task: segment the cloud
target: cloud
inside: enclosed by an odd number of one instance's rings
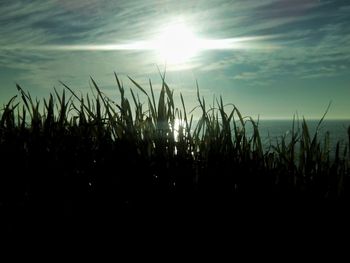
[[[236,80],[250,82],[254,80],[269,82],[275,77],[292,75],[302,78],[314,78],[344,74],[349,70],[350,58],[350,30],[348,26],[350,18],[350,5],[340,1],[282,0],[250,1],[245,0],[229,1],[147,1],[79,0],[75,1],[61,0],[16,0],[2,0],[0,6],[0,67],[19,71],[16,78],[33,86],[46,85],[61,80],[68,80],[80,87],[85,86],[89,75],[105,76],[115,70],[120,73],[144,76],[157,72],[157,60],[151,51],[73,51],[43,50],[43,46],[57,46],[120,45],[151,39],[162,27],[180,14],[187,23],[193,26],[195,33],[204,38],[213,39],[234,39],[240,37],[253,37],[239,49],[204,52],[186,65],[168,68],[169,71],[187,71],[194,70],[200,74],[217,73],[223,78],[230,78]],[[268,36],[275,38],[264,39],[254,38]]]
[[[268,5],[258,11],[276,14],[269,18],[265,13],[254,18],[254,24],[243,27],[245,20],[241,20],[240,31],[253,32],[258,35],[264,33],[274,32],[278,34],[278,38],[270,40],[272,43],[277,44],[279,48],[269,52],[260,52],[259,50],[243,51],[237,51],[216,56],[206,61],[205,66],[200,69],[205,72],[210,71],[222,71],[227,72],[223,77],[229,76],[234,79],[251,81],[252,79],[263,80],[267,82],[278,77],[292,76],[300,79],[311,78],[331,77],[348,74],[350,65],[350,31],[347,25],[350,21],[350,9],[343,6],[335,5],[332,1],[324,2],[320,5],[308,1],[304,4],[298,1],[300,7],[285,6],[281,5],[277,8],[272,8],[273,1],[268,9]],[[230,72],[236,72],[243,64],[255,65],[256,69],[252,72],[244,72],[234,76],[230,76]],[[304,13],[299,16],[281,17],[284,14],[299,12],[304,9]],[[281,11],[281,16],[276,12]],[[289,1],[280,1],[286,3]],[[288,10],[282,10],[284,8]]]
[[[254,79],[256,78],[256,74],[258,73],[252,72],[243,72],[233,77],[233,79],[240,80],[249,80]]]

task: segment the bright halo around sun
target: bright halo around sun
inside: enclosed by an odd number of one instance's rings
[[[182,64],[190,61],[199,51],[199,40],[192,32],[188,26],[183,23],[178,22],[169,25],[162,29],[159,36],[155,41],[157,52],[161,60],[165,61],[167,65],[168,64]]]

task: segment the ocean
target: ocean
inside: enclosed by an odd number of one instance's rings
[[[322,143],[327,132],[329,132],[330,138],[330,147],[331,153],[335,151],[336,146],[337,142],[340,142],[340,149],[344,150],[345,146],[349,144],[349,140],[348,129],[350,126],[350,120],[324,120],[321,124],[318,131],[318,138]],[[286,136],[287,141],[292,131],[293,124],[293,120],[259,120],[259,130],[263,145],[267,148],[268,146],[276,144],[278,140],[280,140],[282,136]],[[320,120],[306,120],[307,124],[311,138],[315,134],[316,128]],[[246,128],[248,136],[252,134],[252,127],[248,124]],[[295,123],[295,130],[298,130],[298,124],[301,130],[301,121]]]

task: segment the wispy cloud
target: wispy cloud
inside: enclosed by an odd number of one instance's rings
[[[287,75],[299,78],[309,78],[330,77],[345,74],[349,71],[350,61],[350,31],[347,26],[350,21],[350,9],[345,6],[337,5],[332,1],[319,2],[315,1],[279,1],[278,5],[272,0],[270,4],[251,10],[251,14],[255,14],[253,23],[247,24],[250,18],[243,18],[238,26],[240,33],[253,31],[256,35],[274,32],[279,36],[271,41],[280,48],[269,52],[260,52],[256,50],[249,52],[233,52],[224,56],[217,56],[206,61],[203,71],[226,71],[228,76],[234,79],[251,81],[253,79],[269,81],[277,77],[282,77]],[[229,76],[230,72],[236,72],[243,65],[256,65],[255,71],[249,72],[242,72],[237,75]]]
[[[277,76],[295,75],[301,78],[314,78],[344,74],[349,71],[350,61],[350,4],[345,1],[283,0],[254,1],[250,0],[222,1],[150,1],[79,0],[75,1],[63,0],[2,0],[0,6],[0,67],[18,71],[17,78],[37,86],[47,84],[49,80],[68,79],[77,85],[82,86],[86,84],[85,80],[90,74],[105,75],[115,70],[140,76],[155,73],[156,65],[162,62],[155,58],[154,50],[145,44],[155,37],[161,28],[175,17],[181,16],[200,38],[209,40],[206,47],[213,51],[204,51],[185,65],[172,67],[173,71],[185,71],[194,69],[201,74],[220,72],[219,76],[241,81],[265,80],[267,84]],[[243,40],[237,46],[237,40]],[[217,48],[209,48],[210,44]]]

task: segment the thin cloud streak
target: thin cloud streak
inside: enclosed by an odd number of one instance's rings
[[[0,50],[24,50],[47,51],[119,51],[145,50],[151,50],[156,51],[160,48],[158,42],[150,40],[151,41],[141,41],[125,44],[103,44],[73,45],[46,45],[24,46],[20,45],[4,46],[0,47]],[[265,41],[271,39],[279,38],[279,35],[270,35],[268,36],[260,36],[242,37],[222,39],[197,39],[195,44],[197,50],[221,50],[254,49],[276,49],[280,46],[257,41]]]

